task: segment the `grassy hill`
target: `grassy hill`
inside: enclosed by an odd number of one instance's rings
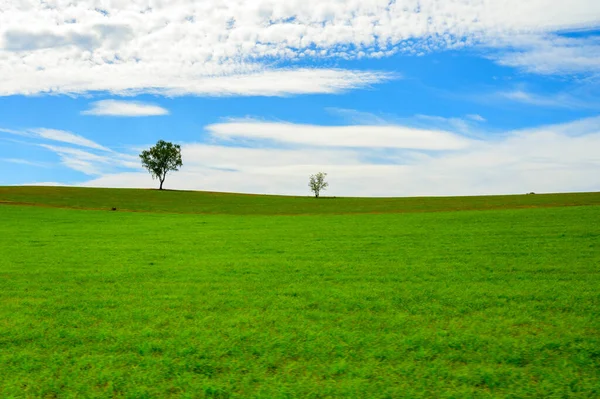
[[[339,198],[323,197],[318,200],[310,197],[276,196],[187,191],[168,191],[128,189],[78,188],[66,187],[0,187],[0,203],[83,209],[108,210],[114,207],[122,211],[133,211],[206,214],[259,215],[341,214],[426,212],[441,211],[508,209],[568,206],[600,205],[600,193],[584,193],[451,197],[369,198]]]
[[[140,190],[11,187],[0,189],[0,301],[0,398],[591,398],[600,396],[600,217],[599,193],[494,197],[362,199],[350,198],[322,199]],[[111,207],[143,212],[106,212]]]

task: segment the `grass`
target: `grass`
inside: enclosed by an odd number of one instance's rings
[[[427,212],[440,211],[507,209],[572,206],[600,205],[600,193],[584,193],[456,197],[365,198],[338,198],[324,197],[318,200],[310,197],[294,197],[186,191],[82,188],[64,187],[0,187],[0,204],[15,204],[78,209],[108,210],[114,207],[123,211],[132,211],[172,213],[219,214],[246,215],[252,214],[261,215],[339,214]]]
[[[316,201],[338,203],[337,215],[268,216],[268,200],[279,208],[271,213],[311,213],[298,208],[305,199],[238,196],[241,204],[257,203],[257,215],[214,215],[88,211],[28,206],[0,206],[0,397],[121,398],[582,398],[600,397],[600,206],[544,207],[548,204],[582,202],[585,195],[593,206],[598,195],[580,194],[538,199],[540,208],[479,211],[399,213],[396,207],[387,208],[391,213],[351,214],[373,209],[379,201],[353,199]],[[189,198],[210,206],[209,198],[220,199],[211,209],[234,214],[234,195],[140,191],[82,190],[70,189],[70,200],[44,196],[45,187],[38,194],[37,203],[69,207],[105,207],[108,196],[124,192],[121,202],[167,212],[193,211]],[[28,196],[26,202],[35,203],[31,188],[2,191],[2,199]],[[430,200],[398,199],[381,202],[411,204]],[[335,212],[328,205],[317,204],[310,212]],[[482,200],[475,196],[473,209],[481,209]],[[542,195],[512,197],[527,201]],[[446,199],[448,205],[468,200]],[[532,203],[515,202],[515,207]]]

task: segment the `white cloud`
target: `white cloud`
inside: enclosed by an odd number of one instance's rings
[[[537,34],[535,35],[522,35],[502,38],[492,41],[489,45],[499,47],[499,51],[491,57],[503,65],[520,68],[528,72],[542,74],[557,74],[600,73],[600,37],[596,36],[588,37],[567,37],[551,34]],[[596,25],[600,25],[599,20]]]
[[[14,71],[12,80],[2,81],[0,85],[0,95],[48,93],[61,93],[80,94],[89,91],[106,91],[125,96],[132,96],[143,92],[168,96],[196,95],[223,96],[237,95],[242,96],[281,96],[301,94],[332,94],[358,88],[366,88],[372,85],[396,78],[396,75],[382,72],[332,69],[294,69],[277,70],[259,69],[254,66],[241,71],[223,76],[204,76],[199,71],[202,67],[166,64],[154,67],[141,64],[115,67],[112,63],[89,69],[83,68],[66,75],[57,70],[47,69],[35,72],[36,80],[28,80],[33,75],[26,68]],[[173,76],[173,70],[179,70],[178,76]],[[148,68],[156,68],[149,72]]]
[[[557,108],[580,109],[600,109],[600,104],[597,100],[592,98],[588,95],[584,94],[577,96],[569,93],[545,94],[539,94],[520,89],[500,92],[494,94],[493,97],[496,97],[534,106]]]
[[[208,0],[200,2],[193,0],[157,1],[142,0],[99,2],[91,0],[38,2],[12,0],[0,2],[0,77],[0,95],[48,93],[82,93],[90,91],[108,91],[119,94],[147,92],[175,95],[191,94],[212,95],[279,95],[309,93],[332,93],[373,84],[385,80],[388,76],[372,72],[346,71],[323,69],[278,69],[281,65],[296,61],[335,58],[340,59],[388,56],[393,53],[418,54],[439,49],[478,45],[513,49],[507,54],[501,51],[493,56],[501,63],[539,73],[598,71],[597,43],[593,40],[563,39],[550,35],[560,30],[589,28],[600,25],[600,2],[593,0],[554,1],[550,0],[464,0],[450,1],[424,0],[366,0],[358,1],[320,0]]]
[[[561,106],[563,103],[555,99],[537,95],[521,90],[512,90],[514,91],[498,92],[497,95],[504,98],[515,101],[533,105],[542,106]]]
[[[62,142],[90,148],[105,151],[110,151],[109,149],[93,141],[72,133],[70,132],[54,129],[39,128],[30,130],[30,132],[38,136],[38,137],[50,140]]]
[[[40,128],[34,128],[36,129],[22,130],[24,131],[9,129],[0,129],[0,132],[8,133],[14,135],[31,138],[62,142],[88,148],[104,151],[111,151],[111,150],[93,141],[79,135],[66,131],[56,129]]]
[[[470,114],[463,117],[446,117],[418,114],[412,117],[399,117],[395,115],[368,112],[351,109],[337,108],[334,107],[325,109],[330,113],[341,117],[347,125],[359,125],[364,126],[363,129],[368,129],[369,126],[373,126],[405,128],[410,128],[423,131],[436,131],[460,133],[461,135],[471,137],[478,137],[478,124],[487,120],[480,115],[476,114]]]
[[[6,133],[14,135],[25,136],[27,135],[27,133],[20,131],[12,129],[10,129],[0,128],[0,132]]]
[[[101,100],[91,104],[91,108],[80,113],[84,115],[105,116],[134,117],[168,115],[169,111],[166,109],[156,105],[133,101]]]
[[[414,122],[416,126],[434,126],[440,129],[450,129],[454,131],[459,132],[464,135],[474,134],[473,123],[472,119],[467,117],[446,117],[427,115],[419,114],[415,116]]]
[[[588,135],[592,136],[600,132],[600,116],[571,121],[571,122],[553,125],[537,127],[510,132],[513,136],[525,136],[541,134],[545,132],[549,132],[570,137],[579,137]]]
[[[138,158],[132,155],[122,154],[111,151],[110,153],[102,152],[98,154],[88,151],[70,147],[41,144],[41,147],[53,152],[59,156],[62,164],[72,169],[88,175],[101,175],[125,169],[141,169]]]
[[[331,126],[301,125],[286,123],[264,122],[252,120],[233,120],[225,123],[215,124],[207,126],[206,130],[216,137],[222,139],[239,139],[272,140],[276,142],[314,146],[395,148],[431,150],[454,150],[464,148],[472,144],[470,140],[458,135],[446,131],[418,129],[404,126],[389,125]]]

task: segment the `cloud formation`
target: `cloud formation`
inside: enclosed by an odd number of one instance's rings
[[[65,143],[102,151],[111,152],[111,150],[106,147],[84,137],[67,131],[55,129],[43,128],[37,128],[25,130],[4,129],[0,128],[0,132],[2,132],[27,138],[40,139]]]
[[[222,139],[243,139],[270,140],[281,143],[314,146],[348,147],[363,148],[393,148],[431,150],[455,150],[465,148],[472,144],[471,141],[461,136],[447,131],[419,129],[404,126],[392,125],[330,126],[302,125],[287,123],[264,122],[253,120],[233,120],[225,123],[215,124],[207,126],[206,130],[216,137]]]
[[[292,67],[307,60],[377,58],[399,53],[416,54],[443,49],[475,46],[496,49],[490,56],[500,63],[537,73],[598,73],[598,39],[565,38],[555,32],[600,26],[600,2],[593,0],[575,0],[568,2],[545,0],[461,0],[453,1],[421,0],[373,0],[351,1],[325,0],[246,0],[216,1],[177,0],[168,2],[143,0],[99,2],[93,0],[38,2],[13,0],[0,2],[0,77],[0,95],[48,93],[81,93],[93,91],[107,91],[119,94],[146,92],[170,95],[282,95],[312,93],[331,93],[368,86],[389,79],[388,75],[378,72]]]
[[[59,146],[44,144],[39,144],[41,147],[53,152],[57,155],[64,166],[87,175],[100,176],[107,173],[113,173],[127,169],[134,169],[139,168],[139,160],[136,156],[112,152],[108,153],[104,152],[93,152],[88,149],[83,149],[63,146]]]
[[[166,109],[156,105],[133,101],[101,100],[91,104],[91,108],[80,113],[84,115],[105,116],[132,117],[153,116],[169,115],[169,111]]]
[[[347,196],[401,196],[498,194],[536,192],[600,191],[600,116],[567,123],[496,133],[493,138],[473,140],[462,136],[464,146],[444,146],[432,152],[425,139],[412,149],[403,148],[403,134],[409,127],[399,125],[389,128],[398,133],[401,141],[390,140],[388,144],[377,135],[360,137],[361,147],[354,146],[356,138],[353,129],[330,130],[327,126],[300,125],[277,123],[267,129],[267,135],[258,137],[249,132],[269,122],[248,122],[239,126],[235,121],[218,125],[218,130],[229,132],[212,143],[181,143],[184,165],[179,172],[170,175],[166,182],[167,188],[274,194],[308,195],[307,180],[309,175],[319,171],[327,172],[330,183],[328,195]],[[63,165],[90,176],[77,182],[83,186],[153,188],[155,184],[139,163],[136,150],[121,153],[113,151],[108,152],[88,147],[79,148],[46,144],[42,147],[55,153]],[[354,144],[331,146],[328,138],[333,132],[341,142]],[[249,137],[259,145],[247,147]],[[422,137],[435,141],[438,137],[426,135]],[[294,140],[297,135],[304,135],[303,140]],[[462,137],[456,133],[452,133],[452,137]]]
[[[504,99],[529,105],[542,107],[576,109],[600,109],[600,102],[592,96],[586,93],[580,93],[574,94],[566,92],[549,94],[540,94],[521,89],[510,90],[495,93],[491,96],[494,98]]]
[[[95,142],[76,134],[62,130],[42,128],[34,129],[29,131],[31,134],[36,135],[41,138],[56,141],[67,143],[89,148],[94,149],[105,151],[110,151],[109,149]]]
[[[600,36],[582,37],[567,37],[554,34],[530,34],[505,37],[492,41],[491,46],[500,50],[490,57],[496,60],[499,64],[519,68],[527,72],[547,75],[556,74],[574,74],[585,73],[600,74]],[[600,25],[600,21],[596,21],[596,26]]]
[[[50,166],[47,163],[31,161],[26,159],[16,158],[0,158],[0,161],[5,162],[16,164],[32,166],[37,167],[41,167],[45,168]]]

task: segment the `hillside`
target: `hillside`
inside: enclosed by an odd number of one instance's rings
[[[20,186],[16,187],[0,187],[0,204],[25,205],[79,209],[108,210],[115,208],[120,211],[203,214],[262,215],[341,214],[430,212],[444,211],[510,209],[554,207],[565,206],[600,205],[600,193],[584,193],[451,197],[366,198],[324,197],[317,200],[311,197],[278,196],[186,191],[169,191],[126,189]]]

